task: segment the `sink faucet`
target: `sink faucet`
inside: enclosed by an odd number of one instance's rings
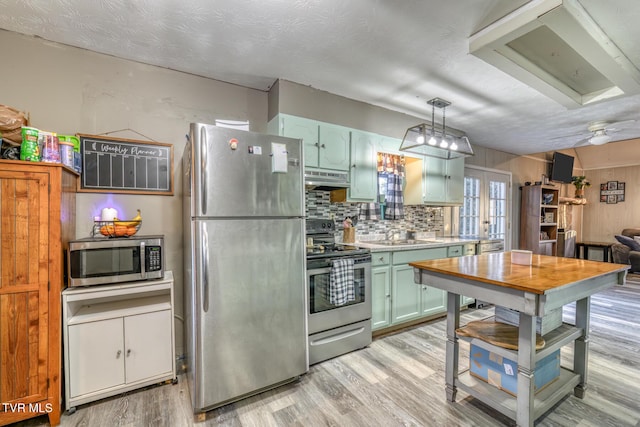
[[[385,240],[394,240],[395,235],[395,231],[392,229],[390,229],[385,231]]]

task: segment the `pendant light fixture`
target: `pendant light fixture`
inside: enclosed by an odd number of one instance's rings
[[[446,159],[450,159],[469,156],[474,154],[466,134],[457,130],[446,127],[446,107],[450,106],[451,102],[438,98],[434,98],[426,102],[432,106],[432,118],[430,126],[425,123],[410,127],[406,132],[400,147],[400,151],[411,152],[425,156]],[[442,125],[441,130],[436,129],[435,116],[435,108],[442,109]]]

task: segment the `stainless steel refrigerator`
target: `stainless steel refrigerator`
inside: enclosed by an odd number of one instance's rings
[[[300,140],[219,127],[192,122],[183,158],[184,208],[185,334],[189,381],[194,412],[200,413],[298,378],[308,370],[305,269],[303,153]]]

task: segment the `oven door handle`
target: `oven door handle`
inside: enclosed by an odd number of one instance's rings
[[[146,259],[146,252],[145,248],[146,246],[144,241],[141,241],[139,246],[140,248],[140,269],[141,277],[142,279],[146,279],[146,273],[145,269]]]
[[[325,268],[321,268],[313,269],[308,271],[308,275],[309,277],[317,275],[328,274],[330,273],[331,269],[331,267],[327,267]]]

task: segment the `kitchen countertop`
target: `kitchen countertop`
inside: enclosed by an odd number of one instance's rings
[[[378,244],[373,241],[357,241],[348,245],[369,249],[372,252],[380,252],[401,251],[421,249],[445,247],[464,244],[475,244],[479,242],[479,239],[474,239],[454,237],[437,237],[439,238],[425,239],[430,241],[424,243],[398,244],[390,245]]]

